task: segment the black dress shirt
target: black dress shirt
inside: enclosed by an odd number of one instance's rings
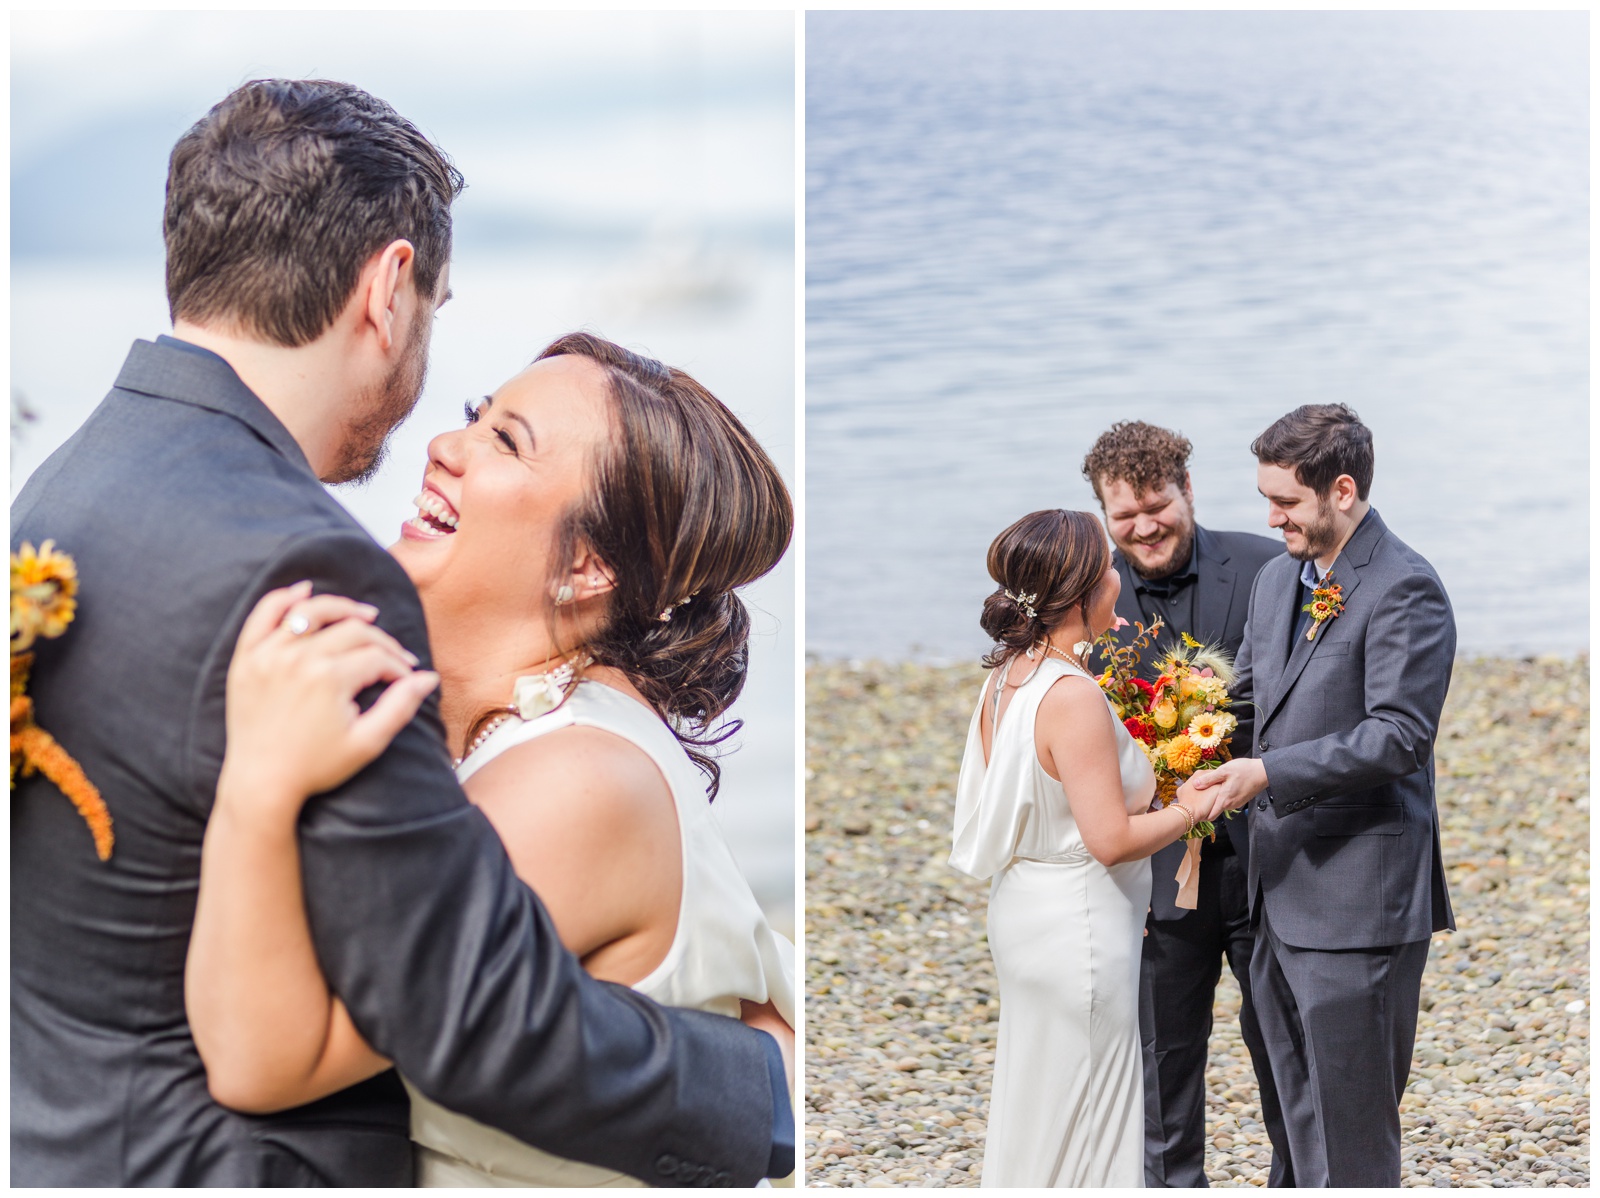
[[[1195,584],[1197,580],[1195,561],[1198,549],[1195,545],[1177,571],[1163,579],[1146,579],[1134,569],[1136,599],[1140,610],[1145,614],[1147,628],[1157,617],[1163,621],[1164,630],[1160,639],[1163,643],[1177,639],[1180,632],[1193,632]]]

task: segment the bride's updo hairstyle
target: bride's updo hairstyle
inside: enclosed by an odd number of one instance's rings
[[[551,343],[537,360],[566,355],[586,358],[603,368],[610,400],[612,430],[590,472],[588,492],[564,515],[553,568],[563,569],[585,545],[608,566],[616,581],[602,619],[583,647],[599,664],[619,669],[672,729],[690,756],[709,778],[708,793],[715,798],[721,771],[707,750],[735,733],[741,722],[714,723],[740,694],[746,679],[749,614],[735,591],[773,570],[788,547],[793,525],[792,501],[775,465],[747,429],[726,407],[688,374],[593,335],[574,332]]]
[[[1053,509],[1030,513],[1004,530],[990,545],[986,568],[999,587],[985,600],[980,625],[997,644],[983,659],[984,667],[993,668],[1044,639],[1047,632],[1077,609],[1087,627],[1089,600],[1111,562],[1106,534],[1097,518],[1088,512]]]

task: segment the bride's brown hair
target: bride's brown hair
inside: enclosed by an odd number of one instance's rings
[[[740,694],[746,678],[749,614],[735,591],[774,569],[789,545],[793,522],[792,500],[774,463],[735,415],[688,374],[588,333],[571,333],[551,343],[536,358],[585,357],[604,369],[613,433],[600,445],[584,495],[565,513],[556,541],[552,571],[563,571],[586,546],[604,562],[615,579],[601,622],[582,647],[597,663],[619,669],[665,721],[708,779],[708,793],[716,797],[720,768],[708,750],[736,733],[741,721],[715,723]]]
[[[1111,561],[1105,530],[1092,513],[1056,509],[1032,512],[1002,531],[989,546],[987,570],[999,586],[985,601],[980,623],[997,645],[982,660],[985,668],[993,668],[1038,642],[1076,608],[1088,627],[1088,603]]]

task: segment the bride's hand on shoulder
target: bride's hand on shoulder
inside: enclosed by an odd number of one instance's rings
[[[439,681],[437,673],[416,670],[417,659],[391,636],[374,625],[378,609],[338,595],[312,595],[309,581],[264,594],[244,623],[230,664],[226,692],[227,747],[217,801],[270,818],[295,818],[307,797],[336,787],[375,759],[404,727]],[[355,701],[361,692],[378,683],[390,684],[365,713]]]

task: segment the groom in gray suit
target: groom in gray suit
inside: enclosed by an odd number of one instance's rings
[[[1188,783],[1202,802],[1221,796],[1228,810],[1251,803],[1248,885],[1257,937],[1251,968],[1252,990],[1287,1124],[1292,1175],[1299,1186],[1399,1186],[1401,1175],[1399,1107],[1410,1069],[1423,971],[1432,932],[1455,927],[1444,879],[1434,787],[1433,749],[1457,643],[1453,615],[1443,587],[1431,565],[1390,531],[1368,501],[1374,461],[1371,433],[1347,406],[1305,405],[1275,422],[1252,444],[1271,525],[1284,533],[1288,556],[1268,563],[1256,578],[1238,667],[1259,706],[1253,757],[1237,759]]]

